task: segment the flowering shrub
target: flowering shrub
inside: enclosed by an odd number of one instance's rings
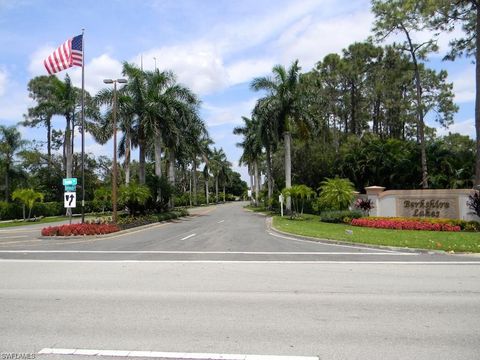
[[[464,231],[476,232],[480,231],[480,223],[476,221],[470,221],[458,219],[440,218],[411,217],[369,217],[369,219],[376,220],[381,220],[404,221],[411,221],[428,223],[435,224],[446,224],[454,226],[459,226],[463,232]]]
[[[89,235],[95,235],[112,233],[120,230],[119,226],[112,224],[91,224],[85,223],[83,224],[69,224],[57,226],[54,226],[43,228],[41,232],[42,236],[66,236]]]
[[[446,223],[436,223],[421,221],[414,220],[396,219],[374,218],[361,218],[357,219],[353,219],[350,224],[354,226],[389,229],[408,230],[444,231],[460,231],[461,227],[457,225],[453,225]]]
[[[354,206],[358,209],[362,210],[363,211],[367,214],[369,214],[370,210],[372,210],[374,207],[372,200],[368,199],[358,198],[355,202]]]

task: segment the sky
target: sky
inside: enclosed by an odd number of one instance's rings
[[[241,139],[231,133],[234,127],[242,124],[241,117],[250,115],[256,100],[262,95],[250,90],[249,83],[255,77],[268,75],[275,64],[289,65],[298,58],[303,71],[307,71],[330,52],[338,53],[352,43],[365,40],[370,35],[374,18],[370,10],[370,2],[365,0],[241,0],[123,0],[96,1],[0,0],[0,124],[16,126],[33,102],[28,98],[27,83],[33,77],[47,74],[42,60],[67,39],[79,34],[85,28],[85,87],[92,95],[104,87],[103,78],[121,78],[122,61],[140,64],[142,57],[144,69],[169,69],[176,73],[179,82],[189,87],[199,95],[202,101],[201,114],[217,147],[222,147],[236,170],[247,180],[247,170],[237,165],[242,152],[236,145]],[[449,81],[454,83],[455,100],[460,109],[455,118],[455,123],[449,129],[439,128],[437,134],[457,132],[474,137],[474,66],[469,58],[452,62],[441,61],[449,40],[462,33],[443,35],[439,40],[440,52],[429,56],[428,66],[449,71]],[[87,134],[86,151],[98,155],[112,155],[112,144],[100,146]],[[44,128],[19,128],[24,138],[42,141],[47,134]],[[81,87],[81,72],[79,68],[73,68],[57,75],[62,79],[68,72],[75,86]],[[64,128],[64,121],[59,118],[54,120],[54,128]],[[418,39],[429,38],[429,33],[418,34]]]

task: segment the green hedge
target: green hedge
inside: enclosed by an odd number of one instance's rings
[[[320,214],[320,219],[322,222],[333,223],[345,223],[349,224],[350,223],[352,219],[360,218],[364,216],[362,212],[358,211],[354,211],[346,210],[344,211],[325,211]]]

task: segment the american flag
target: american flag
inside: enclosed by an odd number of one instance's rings
[[[50,55],[44,60],[44,65],[50,75],[64,70],[69,68],[73,66],[82,66],[83,62],[83,35],[79,35],[68,40],[59,47]]]

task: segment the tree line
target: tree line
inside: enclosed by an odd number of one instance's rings
[[[291,188],[292,180],[298,184],[306,184],[315,188],[324,178],[337,176],[349,178],[360,191],[367,185],[383,185],[392,188],[466,187],[480,183],[480,140],[479,91],[477,91],[475,123],[477,134],[476,142],[467,137],[456,134],[440,138],[436,137],[435,130],[426,125],[427,120],[435,121],[445,127],[452,124],[458,108],[454,102],[453,85],[447,81],[447,72],[429,69],[425,61],[430,53],[437,50],[438,33],[451,31],[456,27],[462,27],[465,38],[452,40],[446,59],[451,60],[463,55],[475,58],[477,65],[477,88],[480,81],[477,54],[478,2],[474,0],[455,2],[446,1],[372,0],[372,10],[375,16],[373,35],[365,42],[352,44],[340,54],[328,54],[310,71],[303,73],[297,59],[287,68],[280,65],[275,66],[270,75],[253,79],[250,88],[262,94],[249,117],[243,117],[243,124],[233,131],[244,138],[238,145],[243,148],[241,161],[248,166],[257,203],[260,195],[260,175],[263,169],[266,176],[266,198],[271,203],[275,201],[274,192]],[[425,30],[436,31],[428,41],[418,43],[413,40],[415,34]],[[395,33],[399,34],[401,41],[382,47],[381,42]],[[291,210],[291,199],[287,198],[287,210]]]
[[[119,183],[150,187],[154,204],[157,208],[173,207],[177,199],[179,205],[206,203],[221,200],[221,191],[225,201],[226,193],[240,197],[246,189],[246,185],[232,168],[223,149],[215,147],[204,122],[199,115],[200,99],[188,88],[178,83],[172,71],[146,71],[125,61],[122,72],[128,83],[117,90],[117,126],[120,136],[117,152],[122,161],[118,171]],[[29,94],[36,104],[28,109],[21,124],[28,127],[44,126],[46,130],[46,142],[33,141],[27,144],[16,127],[0,127],[1,146],[0,151],[0,169],[4,176],[4,200],[11,201],[11,189],[17,187],[32,187],[44,194],[47,201],[59,201],[63,190],[60,178],[80,175],[80,156],[73,151],[75,138],[73,134],[81,128],[80,105],[81,89],[73,86],[68,75],[62,80],[54,76],[39,76],[29,81],[28,88]],[[113,88],[104,88],[93,96],[85,92],[85,129],[100,144],[105,144],[113,135]],[[87,154],[85,163],[87,199],[93,199],[96,188],[111,184],[112,163],[108,157]],[[65,120],[65,129],[55,129],[52,121],[60,116]],[[133,149],[138,149],[138,160],[131,159]],[[46,143],[46,154],[41,148]],[[184,198],[183,193],[188,193],[188,199]],[[210,198],[213,191],[215,198]]]

